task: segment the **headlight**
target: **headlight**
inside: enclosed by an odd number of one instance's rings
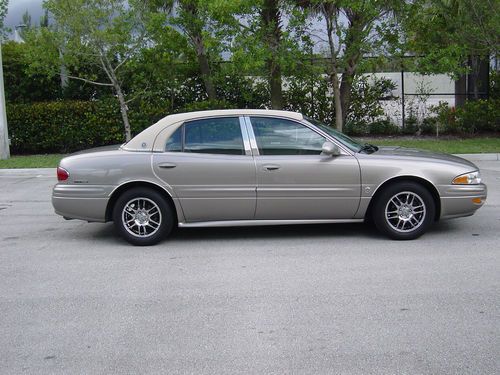
[[[453,179],[452,184],[468,185],[472,185],[479,184],[481,183],[480,171],[473,171],[475,172],[466,173],[458,176]]]

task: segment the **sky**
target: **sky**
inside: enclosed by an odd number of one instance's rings
[[[43,14],[42,3],[43,5],[43,0],[9,0],[8,12],[4,23],[6,27],[11,28],[9,29],[14,30],[15,26],[20,25],[22,20],[22,16],[27,10],[31,16],[32,23],[37,24]],[[315,48],[316,52],[318,52],[324,49],[323,43],[316,39],[316,44]],[[316,25],[315,29],[323,29],[323,27]],[[313,40],[318,38],[313,35]],[[14,33],[12,33],[10,37],[14,37]]]
[[[5,25],[10,28],[13,28],[21,23],[22,16],[27,9],[32,18],[32,22],[37,23],[42,15],[43,14],[42,7],[43,0],[9,0],[8,12],[5,21]]]

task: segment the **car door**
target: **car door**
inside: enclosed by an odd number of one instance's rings
[[[257,198],[256,219],[282,220],[313,219],[345,219],[352,218],[356,212],[360,201],[360,170],[357,158],[345,152],[337,156],[321,155],[323,143],[328,140],[313,128],[301,123],[286,119],[266,117],[248,117],[247,122],[254,151],[257,171]]]
[[[225,220],[250,220],[254,218],[256,202],[256,169],[248,142],[248,135],[242,118],[234,117],[216,117],[188,121],[181,125],[168,139],[163,153],[154,153],[153,158],[153,167],[156,173],[161,179],[172,187],[181,205],[186,221],[191,222]]]

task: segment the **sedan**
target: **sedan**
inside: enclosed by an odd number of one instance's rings
[[[438,220],[472,215],[486,200],[487,188],[481,181],[479,169],[471,162],[455,156],[399,147],[381,147],[360,143],[322,123],[294,112],[250,109],[206,111],[170,115],[146,129],[124,145],[89,150],[64,158],[57,169],[58,182],[53,189],[52,202],[56,213],[67,219],[78,219],[93,222],[113,221],[117,230],[125,240],[135,245],[153,245],[169,235],[174,227],[207,227],[331,223],[350,223],[372,221],[383,234],[395,240],[413,240],[428,230]]]

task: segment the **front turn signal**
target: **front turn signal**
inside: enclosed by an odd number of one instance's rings
[[[465,185],[472,185],[479,184],[481,183],[481,179],[479,171],[475,171],[469,173],[463,174],[458,176],[453,179],[452,184]]]

